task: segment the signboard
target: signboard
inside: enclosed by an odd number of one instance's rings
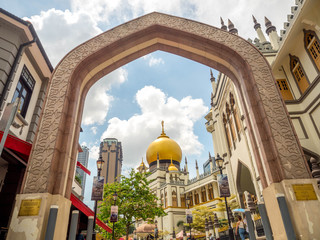
[[[110,222],[117,222],[118,220],[118,206],[111,206],[111,209]]]
[[[41,204],[41,199],[29,199],[27,200],[22,200],[21,202],[20,209],[18,215],[19,216],[37,216],[39,213],[40,208]]]
[[[99,177],[99,179],[95,176],[93,180],[93,182],[92,195],[91,200],[102,200],[103,198],[103,193],[104,179],[103,177]]]
[[[189,223],[193,223],[193,218],[191,209],[186,209],[186,219],[187,217],[186,222]]]
[[[226,174],[218,174],[218,177],[217,175],[220,197],[230,197],[230,191],[228,182],[228,178]]]
[[[292,185],[296,198],[297,201],[317,200],[318,199],[315,192],[312,184],[294,184]]]

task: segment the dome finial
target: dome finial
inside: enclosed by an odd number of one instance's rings
[[[164,121],[162,119],[161,123],[162,127],[162,131],[161,135],[165,135],[164,128]]]

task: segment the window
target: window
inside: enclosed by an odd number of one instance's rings
[[[25,117],[31,97],[33,89],[34,89],[35,81],[26,67],[27,66],[24,66],[20,77],[16,88],[13,97],[12,102],[13,102],[19,97],[21,98],[20,103],[20,105],[18,111],[23,117]]]
[[[177,201],[177,195],[176,191],[172,191],[172,205],[173,207],[177,207],[178,206]]]
[[[196,193],[194,194],[195,204],[196,205],[200,204],[199,203],[199,195],[200,194]]]
[[[181,207],[185,208],[186,206],[186,200],[184,196],[181,196]]]
[[[202,202],[206,202],[207,200],[206,191],[207,190],[203,189],[202,188],[201,195]]]
[[[319,40],[316,34],[312,31],[308,31],[304,30],[305,38],[305,46],[309,55],[310,55],[318,70],[319,72],[320,70],[320,45]]]
[[[212,185],[210,185],[208,189],[209,200],[212,200],[214,197]]]
[[[309,86],[309,83],[305,75],[304,71],[298,58],[294,56],[290,55],[290,67],[293,75],[297,83],[301,93],[303,94]]]
[[[288,86],[286,79],[278,79],[276,80],[281,94],[283,99],[286,100],[293,100],[293,97],[291,92]]]

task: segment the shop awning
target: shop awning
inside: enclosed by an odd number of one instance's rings
[[[73,194],[72,193],[70,199],[72,202],[72,204],[88,217],[90,216],[94,216],[94,212],[86,205]],[[97,217],[96,220],[96,224],[97,224],[102,228],[107,231],[107,232],[112,233],[112,229],[109,227],[99,219]]]
[[[28,160],[31,150],[32,146],[33,145],[29,143],[20,139],[9,134],[8,134],[4,147],[14,151],[20,157],[26,162],[28,162]],[[3,135],[3,131],[0,131],[0,142],[1,140]]]
[[[90,170],[89,170],[83,165],[78,161],[77,162],[77,166],[81,168],[83,171],[89,175],[91,174]]]

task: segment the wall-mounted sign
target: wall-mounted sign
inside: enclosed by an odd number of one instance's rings
[[[317,200],[318,200],[317,196],[314,190],[314,188],[312,184],[294,184],[292,185],[296,198],[297,201]]]
[[[93,182],[92,195],[91,200],[102,200],[103,198],[103,193],[104,179],[103,177],[99,177],[99,178],[95,176],[93,180]]]
[[[228,178],[226,174],[218,174],[217,178],[218,182],[220,197],[230,197],[230,191],[228,182]]]
[[[19,211],[18,216],[37,216],[39,213],[40,208],[42,199],[24,199],[26,200],[22,200],[21,203]]]
[[[111,206],[111,209],[110,222],[117,222],[118,220],[118,206]]]
[[[187,223],[193,223],[193,218],[191,209],[186,209],[186,219]]]

